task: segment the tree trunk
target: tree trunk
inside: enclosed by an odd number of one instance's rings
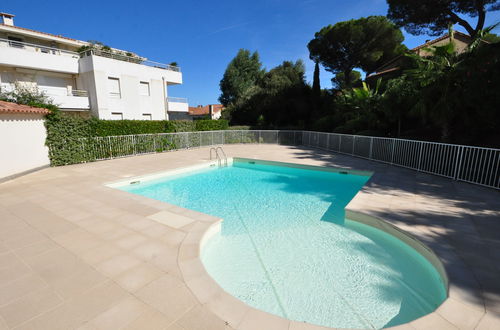
[[[473,37],[476,35],[477,31],[465,20],[461,18],[456,14],[453,12],[451,11],[447,14],[449,14],[454,23],[457,23],[463,27],[464,27],[471,37]]]

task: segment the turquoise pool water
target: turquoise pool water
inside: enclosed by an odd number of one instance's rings
[[[344,219],[344,208],[370,177],[366,176],[239,162],[235,162],[232,167],[208,169],[120,188],[124,190],[223,218],[222,230],[208,241],[202,252],[202,260],[208,272],[225,290],[253,307],[290,319],[324,326],[344,328],[383,328],[408,322],[435,310],[446,297],[446,290],[442,279],[434,267],[421,255],[412,248],[393,236],[367,225]]]

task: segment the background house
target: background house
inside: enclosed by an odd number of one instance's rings
[[[373,73],[366,77],[367,82],[373,82],[380,78],[393,78],[400,75],[403,67],[405,67],[405,62],[407,62],[407,58],[404,54],[396,57],[381,66]],[[448,33],[440,37],[429,41],[410,50],[410,52],[414,53],[422,57],[430,56],[431,54],[428,49],[434,47],[442,46],[450,42],[450,36]],[[455,47],[455,49],[459,54],[465,51],[469,44],[471,44],[473,40],[469,35],[456,31],[453,34],[453,40]]]
[[[186,99],[168,97],[168,86],[182,84],[182,74],[179,67],[150,61],[133,53],[101,45],[95,45],[87,42],[20,27],[14,26],[14,15],[0,12],[0,88],[4,91],[12,90],[17,85],[41,90],[54,101],[63,111],[84,116],[92,115],[101,119],[128,119],[161,120],[187,115],[188,107]]]
[[[193,119],[201,119],[208,118],[216,120],[221,118],[223,108],[225,107],[221,104],[211,104],[205,106],[199,105],[196,107],[189,107],[189,115]]]

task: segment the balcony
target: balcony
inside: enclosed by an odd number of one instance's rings
[[[87,91],[82,90],[78,90],[56,87],[43,86],[39,86],[39,90],[52,99],[53,103],[63,109],[80,110],[89,110],[90,106],[89,99]]]
[[[188,104],[188,100],[185,98],[171,97],[167,97],[168,112],[185,112],[187,113],[189,109]]]
[[[181,72],[180,67],[156,62],[148,60],[145,58],[137,56],[131,56],[118,52],[109,51],[100,49],[94,49],[90,49],[82,52],[79,56],[84,57],[94,55],[131,63],[139,64],[161,69],[177,72]]]
[[[79,54],[74,52],[46,46],[4,39],[0,39],[0,65],[15,67],[20,67],[41,70],[77,74],[79,66],[78,67]]]

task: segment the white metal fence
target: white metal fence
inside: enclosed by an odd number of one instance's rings
[[[376,161],[404,167],[423,172],[490,187],[500,189],[500,149],[486,148],[449,144],[390,138],[375,137],[303,131],[302,145],[341,153]]]
[[[223,131],[209,131],[131,135],[87,138],[81,139],[81,149],[82,161],[94,161],[143,154],[216,145],[242,143],[254,143],[292,145],[302,145],[350,155],[412,169],[419,171],[494,188],[500,189],[500,149],[485,148],[429,142],[410,140],[352,135],[303,131],[275,130],[227,130]]]

